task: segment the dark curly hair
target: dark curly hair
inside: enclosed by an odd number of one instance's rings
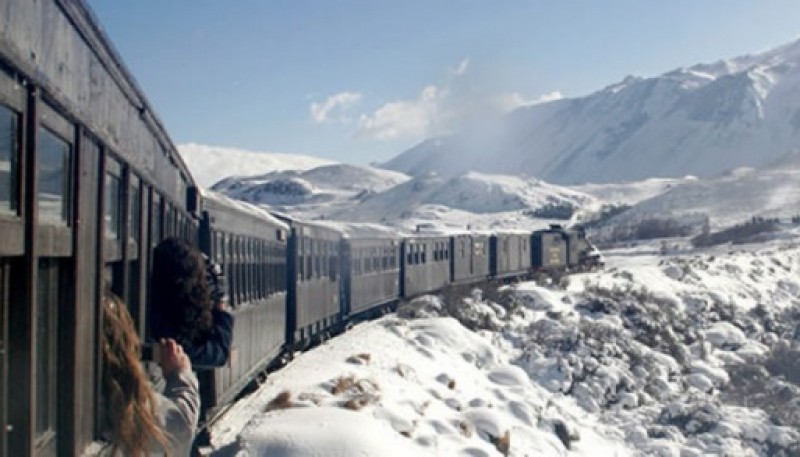
[[[164,240],[155,248],[153,259],[152,288],[151,328],[154,338],[172,338],[182,345],[191,347],[203,341],[210,334],[213,322],[209,288],[206,278],[206,262],[201,252],[189,243],[179,238],[172,237]]]

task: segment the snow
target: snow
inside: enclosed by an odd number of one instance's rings
[[[419,298],[382,318],[361,324],[309,351],[297,354],[287,366],[271,375],[257,391],[235,404],[212,430],[212,455],[260,456],[539,455],[549,456],[706,455],[796,455],[800,448],[800,387],[775,363],[786,348],[796,348],[783,357],[797,358],[796,334],[800,264],[800,251],[796,240],[779,240],[732,249],[728,247],[681,252],[677,255],[655,255],[657,245],[605,252],[606,270],[569,275],[549,286],[530,282]]]

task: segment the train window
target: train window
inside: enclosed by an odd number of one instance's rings
[[[274,278],[275,282],[275,286],[274,290],[279,291],[284,290],[286,283],[286,265],[283,261],[285,258],[286,252],[285,247],[275,246],[275,250],[274,252],[275,256],[273,260],[275,265],[277,266]]]
[[[316,242],[312,245],[313,253],[312,251],[313,261],[313,278],[317,278],[321,277],[320,272],[320,257],[322,256],[321,247],[321,242]]]
[[[329,277],[332,281],[336,279],[338,275],[338,271],[337,267],[338,263],[338,257],[334,254],[332,254],[329,258],[329,262],[328,269]]]
[[[305,257],[306,263],[305,267],[306,275],[305,279],[312,279],[312,263],[313,259],[312,258],[313,254],[311,242],[309,239]]]
[[[122,196],[122,180],[120,176],[121,165],[117,162],[110,159],[107,165],[105,184],[105,208],[104,212],[105,224],[105,238],[120,240],[122,228],[122,204],[121,200]]]
[[[305,258],[302,252],[298,252],[297,262],[298,270],[298,276],[299,280],[301,280],[305,279],[305,264],[304,260]]]
[[[37,171],[39,182],[38,188],[39,208],[39,217],[41,222],[66,225],[69,218],[70,161],[71,157],[71,145],[45,128],[40,127],[38,134],[38,161]]]
[[[142,202],[140,181],[138,177],[130,174],[130,183],[129,206],[130,215],[129,220],[129,237],[138,243],[140,241],[141,229],[141,200]]]
[[[278,246],[268,244],[269,256],[269,276],[268,293],[271,294],[280,290],[278,280],[280,271],[279,268],[280,265],[279,260],[279,250]]]
[[[154,247],[163,239],[163,223],[162,203],[160,195],[153,193],[151,216],[151,231],[152,243]]]
[[[51,258],[43,258],[39,260],[38,269],[37,294],[35,355],[36,383],[36,417],[35,430],[37,439],[42,439],[52,435],[56,431],[57,381],[57,305],[59,301],[59,295],[63,293],[63,286],[61,278],[63,270],[59,268],[59,260]]]
[[[19,123],[19,115],[13,111],[4,106],[0,106],[0,213],[16,215],[18,211],[17,181],[17,177],[19,145],[18,135]]]

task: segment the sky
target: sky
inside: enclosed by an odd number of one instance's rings
[[[586,95],[631,75],[654,76],[676,68],[770,49],[800,38],[800,2],[793,0],[678,0],[652,2],[635,0],[508,1],[446,0],[369,1],[365,0],[240,0],[225,2],[206,0],[138,1],[86,0],[176,144],[195,143],[271,152],[304,154],[356,165],[384,162],[424,140],[523,105]]]

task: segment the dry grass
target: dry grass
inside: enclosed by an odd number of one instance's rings
[[[304,392],[298,395],[297,400],[305,402],[310,402],[317,406],[321,405],[324,399],[321,395],[313,393]]]
[[[411,366],[403,364],[399,364],[395,369],[398,374],[402,377],[404,378],[408,378],[413,377],[414,373],[415,375],[415,370]]]
[[[473,432],[472,427],[469,423],[464,421],[460,421],[458,424],[458,428],[464,437],[469,438],[472,436]]]
[[[355,378],[353,375],[345,377],[341,376],[336,379],[332,391],[332,395],[339,395],[353,388],[356,383]]]
[[[447,383],[447,387],[451,390],[455,389],[456,385],[456,381],[453,379],[449,379]]]
[[[280,393],[265,406],[264,412],[269,412],[275,410],[279,410],[291,408],[294,405],[291,399],[291,392],[287,390]]]
[[[346,409],[356,411],[360,410],[371,402],[371,399],[367,396],[358,396],[360,397],[355,397],[346,401],[341,405]]]
[[[367,353],[361,353],[349,357],[347,360],[348,363],[360,365],[367,364],[371,363],[371,354]]]
[[[492,441],[498,451],[505,456],[509,455],[510,449],[510,430],[507,430],[504,434]]]

